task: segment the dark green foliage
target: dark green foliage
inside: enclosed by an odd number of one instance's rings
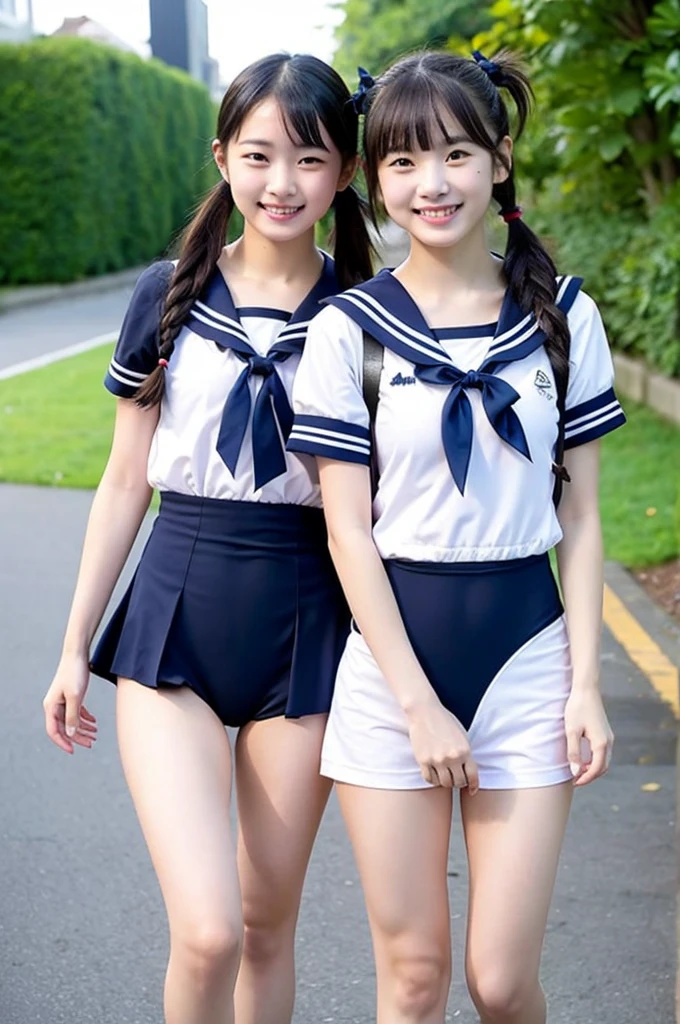
[[[161,254],[186,221],[197,200],[215,180],[209,148],[214,126],[214,107],[206,90],[187,76],[164,65],[83,40],[56,38],[0,47],[0,283],[64,282],[143,263]]]
[[[442,47],[452,35],[469,37],[489,25],[491,21],[483,5],[471,0],[346,0],[340,4],[345,14],[345,19],[335,31],[339,46],[335,64],[354,90],[357,65],[364,65],[375,77],[395,59],[406,52],[427,46]]]

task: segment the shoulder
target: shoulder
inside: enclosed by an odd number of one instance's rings
[[[169,260],[160,260],[145,268],[136,283],[133,296],[142,301],[155,302],[164,297],[167,291],[169,283],[176,266],[176,262]]]
[[[332,304],[328,303],[314,317],[310,324],[308,332],[308,341],[314,346],[321,342],[344,350],[348,353],[359,352],[362,344],[362,328],[341,308]]]

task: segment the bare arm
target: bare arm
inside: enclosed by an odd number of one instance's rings
[[[472,759],[466,735],[460,723],[442,706],[416,657],[408,637],[391,587],[372,537],[370,480],[368,468],[360,465],[318,458],[323,499],[329,534],[329,548],[353,615],[380,669],[408,719],[411,742],[425,781],[448,786],[469,786],[471,794],[477,790],[477,770]]]
[[[90,675],[87,668],[89,647],[135,539],[150,501],[152,491],[147,481],[148,454],[158,418],[158,408],[143,411],[130,400],[119,398],[111,453],[91,507],[74,596],[66,630],[60,663],[44,702],[48,735],[64,750],[72,752],[72,740],[88,747],[88,736],[82,733],[81,705]],[[95,722],[85,708],[85,721]]]
[[[573,672],[572,689],[567,711],[567,727],[570,763],[581,767],[576,773],[579,785],[590,782],[605,770],[611,753],[613,738],[602,704],[599,687],[603,584],[603,554],[598,495],[599,481],[599,441],[594,441],[570,450],[566,453],[565,464],[572,481],[565,486],[558,513],[564,536],[556,550],[569,634]],[[586,737],[592,751],[592,763],[581,751],[581,738]]]

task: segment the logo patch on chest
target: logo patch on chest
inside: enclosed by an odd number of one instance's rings
[[[404,376],[399,372],[394,376],[390,382],[390,386],[407,385],[416,385],[416,378],[413,376]]]
[[[552,381],[545,372],[539,369],[536,373],[534,380],[534,384],[538,392],[544,396],[547,400],[552,401],[554,397],[551,391],[552,387]]]

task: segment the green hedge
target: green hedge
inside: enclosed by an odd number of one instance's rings
[[[215,180],[209,148],[216,112],[206,89],[178,70],[85,40],[54,38],[0,47],[0,283],[64,282],[143,263],[161,254],[184,223],[197,200]]]
[[[620,208],[606,199],[606,182],[602,183],[603,197],[598,204],[585,188],[582,195],[563,192],[564,182],[551,181],[535,199],[528,217],[531,226],[538,231],[554,253],[560,272],[576,274],[584,278],[584,287],[598,303],[612,344],[618,349],[643,358],[652,366],[669,376],[680,376],[680,185],[676,185],[656,208],[646,215],[638,208]]]

